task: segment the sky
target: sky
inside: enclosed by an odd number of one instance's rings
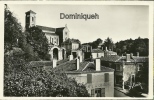
[[[73,38],[78,39],[83,43],[95,41],[96,39],[100,38],[104,41],[107,37],[112,38],[113,42],[115,43],[121,40],[131,39],[129,38],[135,39],[139,37],[144,38],[148,38],[149,34],[149,18],[149,10],[148,6],[136,5],[96,5],[72,5],[44,4],[8,4],[9,9],[11,10],[18,19],[24,29],[25,25],[25,12],[31,10],[35,12],[36,12],[36,25],[40,25],[54,28],[63,27],[64,27],[66,23],[70,33],[70,38]],[[99,15],[99,19],[87,19],[86,21],[83,19],[60,19],[60,13],[71,14],[76,14],[74,13],[82,14],[80,13],[87,14],[93,14],[97,13]]]

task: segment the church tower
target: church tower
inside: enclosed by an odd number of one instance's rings
[[[36,25],[36,15],[35,17],[36,13],[31,10],[25,13],[26,14],[25,19],[26,23],[25,21],[25,27],[26,29],[30,27],[32,27]]]

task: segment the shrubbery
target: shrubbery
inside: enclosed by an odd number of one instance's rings
[[[51,70],[46,70],[41,67],[34,67],[30,66],[26,63],[22,62],[21,64],[19,59],[18,61],[15,57],[14,59],[16,59],[15,63],[11,61],[15,61],[12,59],[13,60],[9,59],[12,57],[8,57],[6,56],[5,60],[5,64],[4,85],[4,96],[38,96],[47,97],[51,96],[54,97],[58,96],[73,97],[85,97],[89,96],[88,92],[83,84],[78,84],[75,80],[75,79],[68,78],[65,73],[61,72],[56,72],[56,73]]]

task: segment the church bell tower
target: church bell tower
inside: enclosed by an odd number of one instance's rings
[[[27,29],[36,25],[36,13],[31,10],[25,13],[26,14],[25,19],[25,28]]]

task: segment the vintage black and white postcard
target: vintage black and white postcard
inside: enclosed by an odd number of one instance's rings
[[[99,1],[85,2],[62,2],[41,2],[37,3],[31,2],[5,2],[1,3],[2,7],[1,6],[2,15],[1,40],[3,44],[2,51],[3,58],[2,59],[1,69],[3,74],[2,80],[1,95],[2,98],[15,99],[45,99],[49,98],[64,99],[82,99],[83,97],[87,99],[117,99],[121,98],[126,99],[153,99],[153,6],[152,2],[103,2]],[[20,98],[25,97],[27,98]],[[69,98],[74,97],[76,98]]]

